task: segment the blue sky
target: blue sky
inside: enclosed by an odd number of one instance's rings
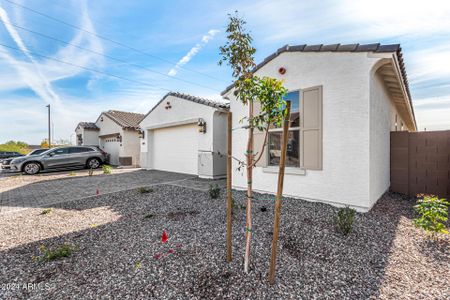
[[[238,1],[114,1],[0,0],[0,43],[19,50],[0,46],[0,143],[12,139],[38,144],[47,134],[46,105],[50,103],[53,109],[54,138],[74,141],[74,128],[79,121],[94,121],[101,111],[113,109],[145,113],[169,90],[178,91],[214,99],[220,99],[219,93],[232,81],[228,67],[218,67],[219,46],[225,43],[226,14],[238,10],[247,21],[254,38],[258,62],[284,44],[347,43],[398,43],[402,45],[419,130],[450,129],[450,1],[394,1],[390,0],[368,1],[300,1],[296,0]],[[81,31],[54,21],[20,6],[25,6],[86,30]],[[139,53],[98,37],[105,37],[139,50]],[[69,45],[54,40],[58,39],[73,44]],[[103,55],[121,59],[116,61]],[[105,73],[125,78],[110,77]]]

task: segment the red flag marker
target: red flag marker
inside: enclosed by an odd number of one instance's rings
[[[164,229],[161,239],[162,243],[166,243],[168,240],[168,236],[165,230]]]

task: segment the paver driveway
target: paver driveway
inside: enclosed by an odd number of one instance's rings
[[[0,213],[6,213],[34,207],[45,207],[48,205],[64,202],[96,195],[97,189],[102,194],[141,187],[167,183],[201,189],[207,188],[209,181],[203,181],[194,176],[190,175],[158,171],[137,170],[133,171],[128,171],[121,173],[108,175],[98,174],[91,176],[81,176],[77,173],[66,173],[62,175],[37,176],[33,177],[29,176],[17,176],[0,178]]]

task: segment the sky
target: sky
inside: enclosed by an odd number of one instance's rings
[[[16,0],[0,0],[0,143],[10,140],[19,140],[38,145],[47,135],[47,105],[51,104],[53,134],[54,138],[75,141],[74,130],[79,121],[95,121],[101,112],[112,109],[143,113],[147,112],[169,91],[177,91],[220,101],[220,93],[232,80],[230,68],[216,64],[220,58],[219,47],[226,42],[225,28],[228,14],[237,10],[246,19],[248,28],[252,33],[257,51],[255,58],[259,62],[285,44],[364,43],[401,44],[419,130],[435,130],[450,129],[450,1],[405,1],[401,0],[355,1],[350,0],[330,1],[268,0],[260,1],[230,0],[225,1],[137,0],[130,1],[38,0],[30,1]]]

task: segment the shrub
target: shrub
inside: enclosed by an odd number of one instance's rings
[[[216,184],[214,185],[210,184],[209,189],[209,194],[212,199],[217,199],[220,195],[220,190],[221,190],[219,186]]]
[[[45,246],[41,245],[40,250],[42,254],[42,258],[46,260],[50,261],[61,258],[70,256],[75,250],[74,246],[68,244],[64,244],[54,249],[46,249]]]
[[[46,215],[51,214],[52,210],[52,208],[45,208],[47,209],[43,209],[41,213],[41,215]]]
[[[144,187],[139,187],[138,190],[139,193],[144,194],[153,192],[153,189]]]
[[[417,203],[414,207],[415,212],[420,216],[417,218],[413,219],[413,222],[416,226],[421,228],[431,235],[431,238],[435,238],[436,234],[440,233],[444,234],[448,234],[448,231],[446,230],[445,223],[448,219],[448,207],[450,203],[445,200],[447,199],[440,199],[436,196],[430,195],[423,195],[422,198],[417,199]]]
[[[347,235],[352,231],[352,227],[354,219],[355,211],[355,210],[347,206],[348,207],[340,208],[336,217],[336,225],[338,229],[342,234]]]
[[[146,214],[144,217],[144,219],[149,219],[155,216],[152,214]]]
[[[104,165],[102,166],[103,174],[107,174],[108,175],[112,173],[112,167],[109,165]]]

